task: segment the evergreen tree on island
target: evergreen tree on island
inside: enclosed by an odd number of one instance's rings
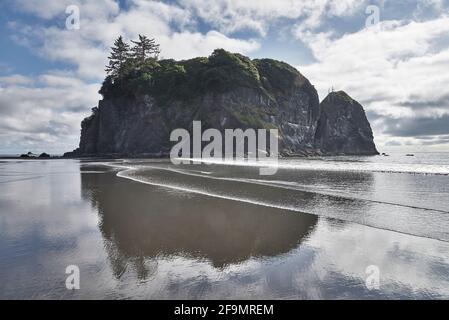
[[[111,54],[108,58],[109,60],[109,64],[106,68],[106,72],[111,76],[120,78],[123,74],[125,65],[131,55],[130,52],[130,46],[124,42],[122,36],[120,36],[115,40],[113,48],[111,46]]]
[[[156,43],[154,38],[149,38],[143,35],[139,35],[139,41],[130,41],[135,44],[132,50],[132,56],[139,64],[143,64],[146,60],[151,58],[153,59],[157,59],[160,53],[159,44]]]

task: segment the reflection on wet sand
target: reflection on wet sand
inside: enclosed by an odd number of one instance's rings
[[[161,189],[115,177],[115,173],[81,174],[82,196],[88,198],[98,210],[100,218],[100,229],[105,239],[115,274],[118,278],[128,263],[133,264],[140,277],[145,277],[146,272],[144,263],[145,259],[175,254],[188,256],[198,259],[208,259],[216,268],[222,268],[228,265],[242,262],[252,257],[269,257],[284,254],[297,247],[301,242],[313,229],[318,220],[316,216],[220,199],[204,197],[200,199],[183,194],[174,194]]]
[[[449,241],[447,211],[433,209],[433,205],[426,203],[407,204],[408,198],[423,198],[421,193],[413,194],[416,187],[412,185],[399,192],[399,196],[392,192],[391,187],[401,187],[397,184],[386,189],[378,178],[384,175],[365,172],[340,172],[292,171],[288,173],[281,169],[275,176],[259,176],[257,170],[250,167],[245,173],[242,168],[231,167],[228,177],[223,173],[223,169],[212,166],[189,165],[175,166],[165,163],[151,163],[127,161],[124,166],[131,169],[121,172],[118,176],[127,178],[152,185],[168,187],[175,190],[228,199],[317,215],[321,217],[333,218],[376,228],[395,231],[407,234]],[[403,197],[405,191],[408,197]]]
[[[447,215],[409,208],[401,211],[397,207],[358,201],[356,196],[384,198],[398,188],[398,193],[387,199],[393,201],[400,194],[405,204],[430,192],[441,207],[447,202],[442,186],[448,177],[405,178],[377,173],[370,175],[349,173],[315,173],[292,171],[272,178],[270,187],[243,181],[223,181],[202,177],[187,177],[184,173],[195,168],[182,168],[180,173],[149,168],[143,162],[140,170],[119,174],[148,183],[159,183],[169,187],[156,187],[116,176],[117,170],[97,163],[62,160],[58,161],[21,161],[3,165],[1,174],[7,181],[0,184],[0,299],[261,299],[422,299],[449,298],[449,243],[363,225],[369,221],[408,231],[419,231],[434,236],[447,231]],[[81,290],[67,290],[65,286],[67,265],[78,265],[81,272]],[[335,219],[272,208],[276,201],[296,206],[301,211],[313,207],[321,214],[334,213]],[[378,265],[381,277],[379,291],[366,288],[366,266]],[[309,184],[310,192],[277,187],[273,183]],[[192,173],[213,176],[216,170],[212,167],[202,167]],[[314,190],[332,193],[333,197],[312,194]],[[340,201],[335,195],[337,191],[349,194]],[[151,167],[166,164],[151,160]],[[249,174],[239,173],[239,177],[254,178]],[[132,159],[118,164],[131,165]],[[263,201],[270,203],[264,205],[254,205]],[[228,196],[242,201],[227,200]],[[23,180],[31,176],[40,178]]]

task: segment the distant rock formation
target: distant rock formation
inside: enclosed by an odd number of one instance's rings
[[[82,121],[80,147],[64,156],[143,156],[168,155],[172,144],[169,138],[171,130],[178,128],[192,129],[192,121],[200,120],[204,129],[215,128],[221,131],[237,128],[279,129],[279,152],[285,156],[352,154],[368,155],[377,154],[371,129],[361,105],[342,92],[331,93],[320,105],[317,92],[312,84],[301,73],[286,63],[270,59],[251,59],[239,54],[233,54],[219,48],[209,57],[192,59],[183,61],[161,60],[131,70],[119,79],[107,77],[100,92],[104,96],[90,116]]]
[[[25,154],[21,154],[20,157],[21,158],[27,159],[28,158],[36,158],[37,156],[37,154],[35,154],[30,151],[29,152]]]
[[[325,155],[345,154],[348,155],[369,155],[378,154],[376,147],[373,140],[373,133],[362,106],[343,91],[331,92],[320,104],[321,113],[318,122],[315,138],[316,147]]]
[[[48,154],[44,152],[39,155],[35,154],[31,152],[27,152],[29,153],[19,155],[21,156],[20,157],[20,158],[27,159],[37,159],[35,158],[46,159],[50,158],[52,157]]]

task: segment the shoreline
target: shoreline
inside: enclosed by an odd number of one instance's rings
[[[352,174],[348,172],[325,174],[314,172],[298,175],[287,172],[275,178],[281,181],[301,182],[302,190],[273,183],[268,186],[257,181],[233,181],[235,171],[229,167],[224,176],[211,176],[198,166],[193,173],[188,166],[176,171],[151,163],[142,171],[133,172],[126,169],[142,168],[140,161],[121,164],[118,160],[108,163],[109,169],[101,163],[68,159],[68,161],[11,161],[11,167],[3,166],[5,183],[1,184],[0,199],[4,205],[2,215],[6,220],[23,224],[24,228],[11,228],[0,237],[7,253],[19,244],[25,255],[46,260],[37,267],[29,264],[22,273],[23,261],[20,256],[6,254],[4,263],[16,267],[0,277],[6,288],[0,296],[25,298],[38,296],[54,298],[165,298],[209,298],[294,297],[365,298],[380,297],[393,298],[448,297],[447,282],[449,267],[443,256],[449,246],[445,230],[447,215],[421,212],[414,209],[393,207],[389,204],[366,202],[372,191],[396,189],[406,196],[415,185],[413,177],[402,179],[378,179],[369,175]],[[69,258],[83,271],[82,290],[68,293],[64,286],[49,285],[49,280],[59,281],[58,274],[63,273]],[[382,288],[377,291],[368,291],[365,286],[366,267],[375,264],[382,270]],[[336,184],[352,186],[350,198],[333,190]],[[37,226],[46,228],[29,246],[30,236]],[[20,206],[8,207],[11,192],[22,201]],[[425,270],[418,279],[404,275],[404,269],[414,273]],[[436,189],[448,180],[427,179]],[[306,283],[282,281],[295,278],[309,279]],[[254,178],[251,170],[242,169],[248,179]],[[383,192],[382,202],[395,201]],[[411,195],[405,204],[412,205],[416,197]],[[448,200],[441,195],[439,199],[441,208]],[[406,259],[411,253],[420,259]],[[432,267],[439,266],[439,273],[434,273]],[[72,245],[75,236],[79,245]],[[349,255],[353,262],[346,263]],[[323,182],[326,188],[319,188]]]
[[[0,159],[10,159],[33,160],[39,160],[44,159],[48,160],[55,159],[120,159],[124,158],[133,159],[170,159],[170,154],[166,153],[153,153],[131,154],[98,154],[76,155],[66,155],[67,153],[63,155],[57,156],[51,156],[47,158],[31,157],[9,156],[0,156]],[[381,155],[380,153],[358,154],[353,154],[349,153],[343,154],[330,154],[315,153],[311,154],[280,154],[278,158],[284,158],[288,159],[299,158],[327,157],[334,157],[357,156],[364,157],[377,156]]]

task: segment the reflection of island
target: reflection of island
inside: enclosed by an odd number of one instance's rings
[[[316,224],[318,217],[306,214],[294,213],[284,210],[207,197],[185,194],[174,194],[166,190],[118,178],[112,173],[81,175],[83,197],[88,197],[97,209],[100,217],[100,229],[106,241],[106,245],[116,276],[120,276],[127,264],[132,264],[140,277],[145,278],[148,270],[145,270],[149,258],[178,254],[190,256],[199,259],[208,259],[216,267],[223,267],[229,264],[243,262],[251,257],[264,256],[276,256],[294,249]]]

